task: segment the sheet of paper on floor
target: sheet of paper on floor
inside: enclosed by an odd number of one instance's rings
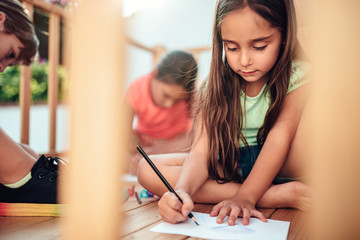
[[[238,218],[234,226],[230,226],[226,223],[227,217],[223,224],[216,223],[216,217],[212,217],[208,214],[192,212],[200,226],[198,226],[191,220],[189,219],[185,222],[174,224],[163,222],[152,228],[150,231],[157,232],[182,235],[207,239],[220,239],[224,240],[233,239],[242,239],[261,240],[265,239],[270,240],[286,240],[288,233],[290,222],[273,220],[269,219],[266,223],[256,218],[251,218],[249,225],[245,226],[241,224],[241,218]]]

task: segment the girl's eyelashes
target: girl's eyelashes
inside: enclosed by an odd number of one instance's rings
[[[265,46],[257,47],[253,47],[253,49],[257,51],[261,51],[266,50],[264,49],[268,46],[266,44]],[[228,51],[233,52],[238,50],[240,48],[235,47],[231,48],[232,47],[226,47]]]
[[[239,48],[233,48],[227,47],[227,50],[231,52],[234,51],[235,51]]]
[[[264,49],[268,46],[266,45],[264,46],[259,47],[255,47],[253,48],[257,51],[261,51],[266,50]]]

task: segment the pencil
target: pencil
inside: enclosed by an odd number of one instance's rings
[[[142,202],[140,197],[137,191],[135,191],[135,196],[138,203],[138,204],[142,204]]]
[[[182,204],[183,204],[183,202],[182,200],[171,186],[165,178],[154,164],[148,156],[140,146],[138,144],[137,149],[140,153],[145,159],[156,173],[168,189],[171,192],[175,194],[175,195]],[[192,213],[190,212],[188,215],[188,217],[192,220],[198,225],[199,225],[196,220]]]

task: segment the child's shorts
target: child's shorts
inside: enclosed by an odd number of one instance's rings
[[[240,147],[240,159],[238,159],[238,170],[239,174],[245,179],[246,179],[254,165],[262,147],[263,146],[255,145],[254,146],[250,146],[250,153],[249,150],[245,147]],[[273,184],[279,184],[288,182],[296,180],[296,179],[285,178],[279,177],[278,176],[273,180]]]

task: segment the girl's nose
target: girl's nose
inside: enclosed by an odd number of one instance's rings
[[[175,101],[171,99],[166,99],[168,100],[164,101],[163,105],[165,108],[169,108],[173,106],[175,102]]]
[[[0,72],[3,72],[6,68],[7,67],[8,67],[11,62],[3,59],[4,60],[0,61]]]
[[[251,65],[252,63],[251,55],[248,51],[244,50],[241,53],[240,60],[240,64],[245,67]]]

